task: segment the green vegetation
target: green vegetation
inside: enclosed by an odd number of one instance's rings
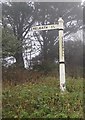
[[[3,104],[2,117],[5,118],[50,118],[83,118],[83,107],[85,108],[83,104],[83,79],[82,80],[83,73],[83,69],[85,66],[83,63],[83,48],[84,46],[82,38],[82,31],[79,29],[82,28],[83,23],[82,16],[82,7],[80,3],[76,2],[71,3],[67,2],[68,3],[60,2],[62,3],[57,2],[53,3],[49,2],[34,2],[31,1],[27,2],[7,2],[3,3],[2,8],[2,55],[1,59],[2,67],[3,89],[3,96],[2,94]],[[63,16],[64,23],[65,29],[64,34],[65,34],[64,38],[65,48],[65,55],[66,75],[71,77],[67,77],[66,82],[66,86],[67,90],[63,93],[60,91],[59,84],[59,78],[58,80],[59,72],[59,42],[58,38],[59,34],[56,30],[52,30],[40,32],[30,32],[32,26],[41,25],[51,24],[56,23],[56,17],[58,21],[60,15]],[[1,105],[1,97],[0,99],[0,107]],[[84,97],[85,98],[85,93]]]
[[[2,87],[0,82],[0,120],[2,117]]]
[[[36,82],[28,82],[23,84],[19,84],[15,86],[12,84],[13,85],[6,84],[3,89],[3,118],[68,118],[66,117],[75,118],[82,118],[83,116],[83,79],[78,78],[78,79],[71,78],[67,78],[66,80],[67,90],[65,93],[60,92],[59,85],[59,80],[54,77],[45,77],[47,76],[43,77],[38,81]]]

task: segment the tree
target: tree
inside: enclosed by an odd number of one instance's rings
[[[83,73],[83,42],[81,38],[77,35],[76,35],[72,38],[75,40],[71,40],[69,37],[69,41],[66,41],[65,44],[65,59],[66,63],[65,61],[66,65],[66,71],[69,75],[73,76],[77,76],[75,77],[80,76],[82,77]]]
[[[80,5],[80,3],[60,3],[62,2],[55,3],[45,2],[47,3],[38,2],[32,3],[34,2],[24,3],[26,2],[21,3],[17,3],[13,2],[15,3],[3,4],[3,10],[2,8],[3,16],[3,26],[10,24],[14,34],[17,38],[17,39],[20,43],[22,49],[19,51],[14,55],[16,59],[16,62],[19,66],[21,62],[21,64],[22,68],[24,66],[23,55],[23,41],[27,36],[32,25],[36,25],[52,24],[57,23],[55,22],[58,20],[59,16],[62,16],[64,20],[65,24],[64,22],[65,27],[64,32],[65,33],[64,36],[67,36],[75,32],[79,29],[82,24],[82,9]],[[42,62],[46,63],[47,65],[47,61],[51,61],[53,63],[56,58],[58,61],[58,47],[57,49],[58,43],[58,34],[57,30],[52,30],[54,31],[49,30],[51,31],[35,32],[33,33],[32,37],[36,38],[37,36],[37,39],[40,45],[41,49],[40,54]],[[36,39],[33,40],[35,40],[35,44],[37,44],[36,41]],[[28,38],[28,43],[29,41],[29,36]],[[58,19],[56,20],[56,17]],[[42,36],[42,40],[41,38]],[[30,36],[31,38],[31,35]]]
[[[30,29],[30,28],[33,23],[35,19],[34,16],[35,16],[34,13],[34,9],[32,3],[28,2],[30,3],[20,2],[22,3],[16,2],[12,2],[7,4],[2,4],[2,8],[3,22],[3,26],[5,26],[9,24],[10,24],[13,32],[20,44],[20,48],[22,49],[17,50],[17,51],[14,55],[15,59],[16,57],[16,62],[18,66],[23,67],[24,67],[23,52],[23,38],[24,40],[27,34]]]
[[[15,55],[19,49],[21,49],[19,41],[17,41],[17,38],[16,38],[11,30],[12,29],[10,29],[6,27],[4,28],[2,28],[2,57],[4,62],[5,58],[10,57]]]
[[[38,25],[52,24],[57,23],[55,22],[59,20],[58,19],[61,15],[63,17],[64,21],[64,27],[65,25],[64,33],[64,37],[68,36],[75,33],[81,28],[82,28],[83,19],[82,18],[83,14],[82,13],[82,8],[80,3],[62,3],[64,2],[53,3],[48,2],[46,3],[43,2],[39,3],[35,3],[38,4],[38,16],[40,17],[37,17]],[[42,54],[43,58],[42,60],[47,64],[47,60],[48,62],[49,60],[53,63],[56,58],[58,61],[58,48],[57,50],[58,42],[58,34],[57,30],[52,30],[54,31],[49,30],[51,31],[42,31],[38,33],[37,32],[33,34],[38,37],[39,42],[41,41],[40,45],[42,45],[41,53],[39,54]],[[41,35],[43,40],[41,40],[39,39],[39,35],[40,34],[40,37]],[[57,18],[57,20],[55,19]]]

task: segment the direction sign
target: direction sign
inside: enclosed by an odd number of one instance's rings
[[[60,17],[58,21],[59,24],[47,25],[35,26],[30,29],[33,31],[39,31],[43,30],[41,31],[45,30],[49,30],[58,29],[59,31],[59,59],[60,63],[59,61],[59,67],[60,81],[60,87],[61,91],[65,91],[66,90],[65,81],[65,66],[64,53],[64,43],[63,39],[64,41],[63,36],[63,31],[64,27],[63,24],[64,22],[62,18]]]
[[[36,26],[32,27],[32,31],[35,31],[46,30],[58,29],[62,29],[62,27],[61,26],[57,24],[52,24],[54,25],[46,25]]]

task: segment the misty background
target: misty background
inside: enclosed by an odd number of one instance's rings
[[[22,3],[16,2],[7,2],[2,3],[2,54],[2,58],[3,68],[23,68],[29,70],[43,71],[46,73],[54,71],[58,72],[59,68],[58,69],[59,61],[58,34],[58,30],[40,31],[31,31],[31,27],[33,26],[40,25],[45,25],[58,24],[58,20],[61,15],[64,21],[64,36],[65,52],[65,56],[66,72],[68,75],[75,76],[82,76],[83,72],[83,21],[83,7],[81,3],[79,2],[33,2],[29,1],[31,2],[20,2]]]

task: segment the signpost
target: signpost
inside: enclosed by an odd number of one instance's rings
[[[32,30],[35,31],[48,30],[57,29],[61,29],[59,28],[63,29],[62,28],[60,25],[54,24],[52,25],[45,25],[32,27]]]
[[[62,18],[60,17],[58,21],[59,24],[47,25],[38,26],[32,27],[32,30],[35,31],[48,30],[58,29],[59,31],[59,69],[60,83],[60,87],[61,91],[65,91],[66,90],[65,79],[65,66],[64,53],[64,45],[63,32],[64,27],[63,24],[64,22]]]

